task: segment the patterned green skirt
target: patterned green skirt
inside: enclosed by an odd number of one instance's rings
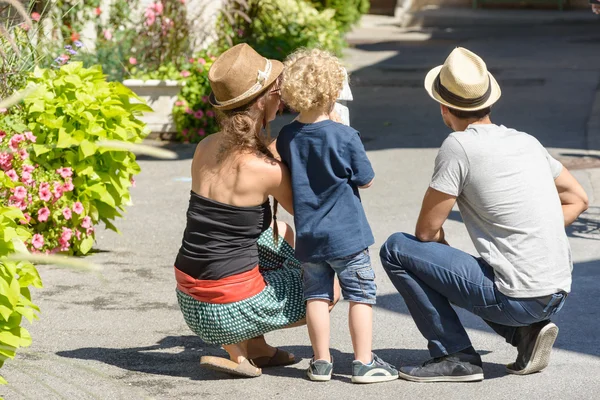
[[[252,297],[237,302],[225,304],[214,304],[201,302],[182,292],[177,290],[178,301],[185,320],[190,329],[207,343],[225,345],[237,343],[290,325],[305,317],[306,309],[303,297],[300,263],[294,258],[294,249],[280,237],[276,246],[273,236],[273,232],[270,228],[260,236],[258,241],[259,253],[259,269],[267,284],[264,290]]]

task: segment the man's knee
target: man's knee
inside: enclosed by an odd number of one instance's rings
[[[380,258],[382,262],[384,269],[388,270],[393,267],[401,267],[399,260],[398,255],[403,253],[406,241],[411,240],[408,234],[399,232],[394,234],[390,236],[382,246],[380,250]]]

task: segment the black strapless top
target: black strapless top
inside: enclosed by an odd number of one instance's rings
[[[187,212],[187,223],[181,247],[175,262],[175,267],[190,276],[202,280],[216,280],[248,271],[257,266],[259,261],[257,241],[261,233],[270,227],[272,216],[270,205],[268,200],[261,205],[252,207],[239,207],[225,204],[201,196],[192,191]]]

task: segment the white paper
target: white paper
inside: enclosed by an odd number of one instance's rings
[[[336,102],[334,106],[334,112],[337,112],[341,119],[341,122],[345,125],[350,126],[350,122],[349,111],[348,107]]]

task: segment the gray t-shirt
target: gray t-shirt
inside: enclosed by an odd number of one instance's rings
[[[545,148],[532,136],[503,126],[475,124],[470,126],[463,132],[454,132],[443,142],[435,162],[435,168],[430,187],[441,192],[457,197],[458,206],[469,234],[480,256],[494,268],[497,288],[507,296],[528,298],[548,295],[561,291],[570,292],[572,264],[570,248],[564,227],[564,219],[560,201],[554,181],[562,171],[562,164],[550,156]]]

